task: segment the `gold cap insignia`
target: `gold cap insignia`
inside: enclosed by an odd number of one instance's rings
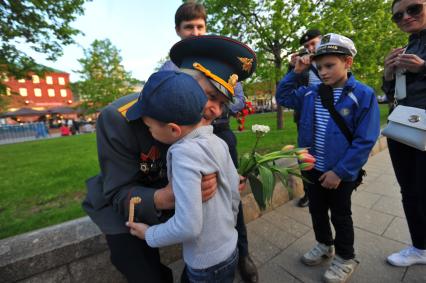
[[[228,82],[233,88],[235,88],[238,81],[238,76],[237,74],[233,74],[229,77]]]
[[[243,57],[237,57],[240,61],[242,64],[242,69],[247,72],[250,72],[252,67],[253,59],[251,59]]]

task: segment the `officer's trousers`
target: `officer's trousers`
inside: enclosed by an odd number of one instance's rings
[[[241,258],[249,255],[248,248],[247,231],[246,226],[244,222],[244,219],[242,203],[240,201],[239,207],[239,211],[237,216],[237,220],[236,229],[238,233],[238,239],[237,246],[239,250],[239,257]],[[229,126],[224,128],[218,127],[214,127],[214,134],[215,134],[227,143],[231,157],[233,161],[235,166],[238,168],[237,142],[235,134],[230,130]]]
[[[111,253],[111,262],[126,278],[129,283],[173,283],[173,277],[171,269],[161,263],[158,249],[149,247],[145,241],[126,233],[127,234],[106,235],[106,239]]]

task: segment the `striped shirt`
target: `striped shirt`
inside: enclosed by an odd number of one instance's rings
[[[325,158],[326,154],[325,149],[325,138],[327,129],[327,125],[330,118],[330,115],[328,110],[324,108],[321,102],[319,94],[315,99],[315,111],[314,120],[315,118],[314,125],[315,129],[314,138],[314,149],[316,161],[315,165],[315,169],[325,173],[326,169]],[[333,88],[334,101],[334,105],[338,100],[342,93],[343,88]]]

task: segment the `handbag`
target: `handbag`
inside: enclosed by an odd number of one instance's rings
[[[323,84],[319,84],[319,93],[321,101],[322,106],[329,111],[331,117],[337,125],[349,143],[352,144],[353,139],[353,135],[346,124],[342,116],[339,114],[334,106],[334,101],[333,90],[331,86]],[[362,167],[359,172],[356,180],[354,181],[356,186],[355,188],[362,184],[363,177],[367,175],[366,171]]]
[[[388,123],[386,127],[382,131],[382,135],[399,142],[422,151],[426,151],[426,113],[425,109],[418,108],[398,105],[392,112],[388,118]]]

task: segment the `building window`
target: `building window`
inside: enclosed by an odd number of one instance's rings
[[[46,76],[46,83],[49,84],[53,84],[53,80],[51,76]]]
[[[21,83],[25,83],[25,79],[19,79],[18,82]]]
[[[65,85],[65,79],[63,77],[59,77],[58,80],[59,84],[61,85]]]
[[[38,75],[32,75],[32,79],[33,83],[37,83],[36,84],[40,83],[40,80]]]
[[[61,89],[60,91],[61,97],[67,97],[67,90],[65,89]]]
[[[34,93],[36,97],[41,97],[42,95],[42,93],[41,89],[37,88],[35,88],[34,91]]]
[[[19,91],[20,95],[26,97],[28,95],[27,90],[26,88],[19,88]]]
[[[48,89],[48,96],[50,97],[54,97],[55,95],[55,90],[53,89]]]

